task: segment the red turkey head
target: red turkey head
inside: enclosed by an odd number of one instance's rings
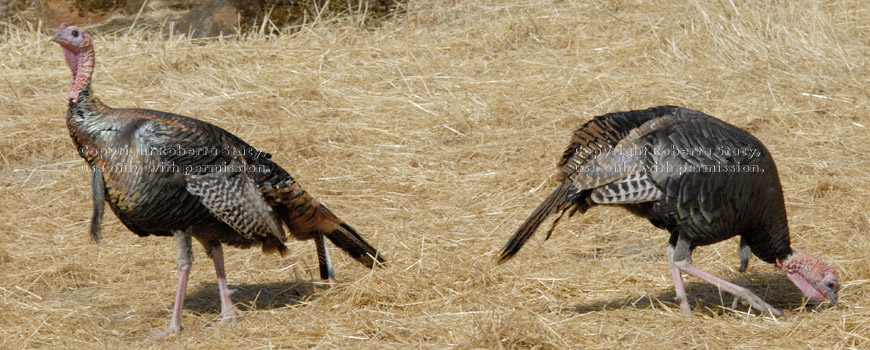
[[[73,78],[70,90],[66,95],[67,99],[73,102],[78,102],[79,92],[83,88],[89,84],[94,64],[94,55],[93,48],[90,37],[84,30],[75,26],[68,26],[64,23],[61,23],[59,31],[52,36],[50,40],[58,44],[62,47],[65,58],[71,70]]]
[[[837,304],[838,293],[841,288],[838,282],[838,276],[835,270],[831,266],[808,254],[798,252],[789,257],[785,262],[776,261],[776,266],[784,269],[788,277],[803,293],[808,299],[818,301],[827,299],[833,304]]]

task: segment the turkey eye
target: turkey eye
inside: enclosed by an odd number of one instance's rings
[[[73,30],[72,32],[72,36],[74,37],[78,37],[79,33],[77,30]]]

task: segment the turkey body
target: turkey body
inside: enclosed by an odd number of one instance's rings
[[[171,236],[174,231],[192,228],[194,236],[205,241],[216,240],[222,243],[244,248],[263,243],[272,248],[283,247],[283,236],[253,235],[238,232],[216,216],[202,203],[202,198],[188,191],[188,176],[224,171],[235,173],[247,172],[264,197],[273,199],[271,205],[278,205],[274,193],[277,189],[298,187],[292,177],[270,159],[271,155],[257,150],[225,130],[209,123],[180,115],[145,109],[115,109],[104,105],[96,99],[84,95],[80,103],[70,103],[67,121],[71,136],[81,155],[93,169],[98,169],[103,179],[106,200],[112,210],[126,227],[139,236]]]
[[[648,179],[637,181],[630,180],[610,182],[589,193],[593,203],[621,205],[630,211],[648,219],[656,227],[668,230],[671,234],[669,243],[675,246],[680,236],[684,237],[690,249],[719,242],[735,236],[742,236],[758,258],[772,264],[777,259],[784,260],[791,252],[784,201],[775,163],[765,146],[750,134],[736,127],[696,111],[671,107],[666,107],[644,113],[626,114],[629,118],[644,124],[644,119],[663,114],[666,126],[639,133],[634,143],[639,147],[614,151],[638,152],[639,172]],[[563,158],[567,178],[579,177],[570,169],[581,162],[576,159],[584,152],[584,146],[578,145],[573,154]],[[632,198],[633,186],[647,186],[656,200],[649,201],[644,198]],[[634,203],[623,202],[645,200]]]
[[[839,289],[833,269],[810,255],[793,252],[790,242],[786,211],[776,166],[770,153],[758,139],[741,129],[698,111],[671,106],[662,106],[648,109],[607,114],[595,118],[576,130],[569,146],[558,163],[558,179],[561,184],[531,215],[503,247],[499,261],[504,262],[514,256],[549,215],[561,212],[549,231],[548,236],[564,213],[584,212],[596,205],[616,205],[650,221],[654,226],[668,231],[671,235],[666,249],[683,315],[691,315],[682,279],[682,272],[699,278],[743,299],[755,308],[778,315],[783,314],[747,290],[697,268],[691,262],[691,252],[697,247],[712,244],[737,236],[741,236],[741,268],[751,252],[764,261],[784,268],[802,291],[813,299],[827,298],[834,302]],[[797,266],[818,266],[824,278],[797,271]]]

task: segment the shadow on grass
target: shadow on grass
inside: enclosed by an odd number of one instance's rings
[[[779,309],[787,314],[799,311],[805,307],[803,295],[784,274],[768,273],[753,273],[727,279],[731,282],[747,288],[774,307]],[[595,303],[564,307],[549,308],[548,312],[573,312],[582,314],[599,311],[627,309],[657,309],[668,308],[679,315],[680,311],[679,304],[675,301],[676,293],[673,287],[653,294],[648,294],[600,301]],[[738,302],[736,310],[731,308],[734,296],[702,281],[684,275],[685,288],[692,308],[696,315],[719,316],[736,312],[746,313],[749,308],[746,303]],[[759,310],[752,309],[752,314],[760,314]]]
[[[319,282],[299,280],[291,281],[267,283],[243,284],[229,285],[231,299],[235,305],[244,311],[255,309],[273,309],[303,304],[315,299],[326,289],[323,284]],[[199,313],[220,313],[220,302],[217,283],[200,283],[192,293],[188,293],[185,299],[184,308]]]

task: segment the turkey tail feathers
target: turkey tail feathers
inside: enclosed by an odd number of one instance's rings
[[[352,257],[366,266],[370,268],[375,266],[375,262],[382,264],[386,262],[378,253],[376,249],[367,243],[352,227],[342,221],[335,230],[323,234],[332,242],[346,252]]]
[[[549,215],[561,210],[560,215],[554,220],[547,234],[547,239],[566,211],[571,216],[578,211],[584,212],[600,200],[617,201],[645,201],[661,195],[660,191],[639,174],[632,174],[635,167],[640,165],[640,146],[631,143],[619,146],[626,138],[638,138],[640,133],[637,129],[652,120],[675,115],[681,110],[673,106],[663,106],[649,109],[606,114],[594,118],[575,131],[570,144],[558,164],[559,171],[558,176],[563,183],[542,203],[535,210],[503,247],[498,262],[502,263],[515,255]],[[622,179],[627,183],[603,190],[594,192],[597,188]],[[619,166],[627,164],[631,166],[626,173],[611,171],[606,169],[624,169]],[[621,147],[618,152],[610,152],[617,147]],[[659,126],[661,122],[649,127]]]
[[[555,212],[560,211],[564,212],[573,203],[577,193],[579,192],[575,187],[570,184],[562,184],[547,197],[533,212],[523,223],[516,232],[503,247],[499,258],[498,263],[502,263],[512,258],[523,246],[528,239],[533,235],[544,220]],[[547,236],[549,236],[558,221],[558,218],[553,224]],[[585,211],[583,207],[578,209]]]
[[[380,256],[375,248],[370,245],[350,226],[341,220],[326,207],[318,202],[294,182],[291,186],[284,187],[275,194],[281,197],[277,202],[282,203],[277,209],[279,215],[296,238],[304,240],[315,238],[319,235],[325,236],[334,244],[346,252],[356,260],[370,268],[378,263],[385,263],[384,259]]]

